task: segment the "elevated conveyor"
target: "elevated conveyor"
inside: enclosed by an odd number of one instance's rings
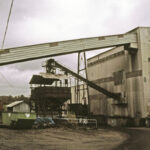
[[[102,93],[107,96],[117,100],[120,100],[121,99],[120,94],[118,94],[110,92],[103,88],[97,85],[91,81],[90,81],[83,77],[71,70],[59,63],[53,59],[49,59],[47,62],[46,66],[50,68],[57,67],[55,68],[59,68],[64,71],[79,79],[84,82],[89,86],[94,89]]]
[[[43,58],[60,55],[62,55],[79,52],[105,48],[110,47],[125,45],[132,43],[137,43],[137,37],[136,33],[132,32],[131,33],[119,34],[118,35],[102,36],[89,38],[85,38],[72,40],[55,42],[51,43],[47,43],[34,45],[25,46],[12,48],[2,49],[0,51],[0,66],[4,65],[26,61]]]

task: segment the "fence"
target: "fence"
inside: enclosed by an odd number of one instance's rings
[[[92,119],[80,118],[76,119],[78,118],[57,118],[57,120],[68,120],[66,121],[70,122],[74,124],[77,124],[82,125],[80,124],[85,125],[87,125],[94,124],[96,129],[97,127],[97,120],[96,119]]]

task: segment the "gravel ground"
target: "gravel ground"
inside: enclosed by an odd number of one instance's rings
[[[121,129],[121,131],[127,133],[129,136],[129,138],[123,143],[116,148],[113,149],[116,150],[150,150],[150,128],[125,128],[126,129]]]
[[[119,149],[119,145],[123,143],[127,140],[128,136],[126,133],[123,133],[119,131],[116,131],[108,129],[101,129],[93,130],[89,129],[85,130],[81,129],[71,129],[57,128],[41,129],[21,130],[12,130],[8,129],[0,128],[0,150],[108,150],[115,149],[117,146]]]

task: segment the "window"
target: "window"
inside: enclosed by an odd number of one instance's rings
[[[119,85],[122,84],[123,76],[123,70],[116,72],[114,72],[114,83],[115,85]]]

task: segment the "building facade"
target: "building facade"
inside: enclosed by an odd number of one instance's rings
[[[105,118],[105,122],[110,125],[116,126],[121,125],[129,125],[130,123],[136,125],[140,125],[144,123],[145,119],[149,117],[150,113],[150,27],[141,27],[133,30],[127,33],[133,32],[137,34],[137,43],[131,43],[130,46],[128,45],[116,47],[112,49],[88,59],[88,79],[90,80],[111,92],[121,94],[121,99],[120,101],[110,98],[91,88],[89,88],[90,108],[90,112],[95,116],[99,118]]]

